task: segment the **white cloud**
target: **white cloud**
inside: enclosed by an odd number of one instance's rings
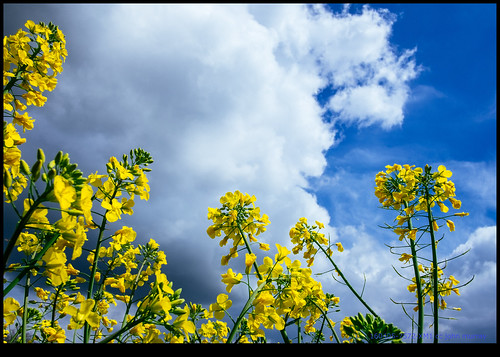
[[[201,271],[218,280],[217,268],[212,268],[224,251],[205,234],[207,206],[217,206],[220,195],[237,189],[256,195],[263,212],[269,215],[272,223],[264,238],[270,242],[286,243],[289,229],[302,215],[328,223],[330,218],[326,210],[317,203],[315,195],[304,191],[310,177],[321,177],[326,166],[325,152],[334,144],[335,131],[323,118],[324,111],[313,97],[328,84],[338,91],[332,102],[339,119],[389,127],[401,122],[407,81],[415,76],[414,61],[405,52],[400,56],[394,53],[389,41],[393,19],[383,13],[368,9],[357,15],[333,15],[321,6],[279,5],[127,5],[67,7],[55,11],[64,23],[61,28],[67,35],[69,55],[57,88],[40,114],[40,122],[45,121],[49,129],[39,126],[54,152],[61,148],[70,151],[72,159],[87,173],[104,170],[104,162],[111,156],[118,156],[138,146],[151,152],[155,161],[150,175],[151,197],[149,203],[138,202],[134,214],[126,222],[137,229],[140,239],[154,238],[165,247],[169,268],[179,274]],[[376,105],[357,108],[354,103],[368,103],[377,97]],[[195,267],[183,268],[188,259],[196,263]],[[71,18],[78,18],[78,26],[72,27]],[[80,31],[84,22],[86,31]]]

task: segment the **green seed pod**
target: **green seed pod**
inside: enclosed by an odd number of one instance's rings
[[[39,148],[37,152],[37,159],[43,161],[41,162],[45,162],[45,155],[43,149]]]
[[[37,161],[33,166],[31,170],[32,181],[35,182],[37,181],[40,176],[41,169],[43,164],[42,160],[37,160]]]
[[[25,161],[21,159],[20,162],[20,168],[22,173],[28,176],[32,173],[31,172],[30,169],[28,165]]]

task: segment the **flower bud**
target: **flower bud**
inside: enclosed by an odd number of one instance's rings
[[[69,165],[68,165],[66,169],[67,169],[67,172],[71,172],[75,170],[77,168],[78,164],[74,163]]]
[[[20,168],[22,173],[29,176],[31,173],[30,169],[28,165],[25,161],[21,159],[20,162]]]
[[[56,155],[54,160],[55,162],[55,164],[59,164],[63,156],[63,152],[61,151],[59,151]]]
[[[60,167],[66,167],[69,163],[70,161],[69,156],[66,152],[66,154],[64,154],[59,164]]]
[[[171,302],[172,307],[179,305],[185,302],[185,299],[181,299],[183,298],[179,299],[176,299],[172,301]],[[183,310],[182,310],[183,312],[185,311]]]
[[[43,149],[39,148],[37,152],[37,159],[43,161],[41,162],[45,162],[45,155]]]
[[[171,310],[172,313],[176,315],[182,315],[186,313],[184,310],[178,307],[174,308],[176,309]]]
[[[36,182],[38,179],[39,178],[43,162],[41,161],[43,160],[37,160],[37,161],[33,166],[31,170],[32,180],[34,182]]]
[[[5,170],[4,173],[3,178],[3,182],[5,187],[10,187],[12,184],[12,177],[9,171],[10,170]]]
[[[55,178],[56,174],[56,170],[53,168],[52,167],[49,171],[47,176],[49,180],[53,180]]]
[[[75,209],[70,210],[66,211],[69,215],[76,216],[83,215],[83,211]]]
[[[182,288],[180,288],[175,291],[173,296],[176,298],[178,298],[180,295],[182,291]]]

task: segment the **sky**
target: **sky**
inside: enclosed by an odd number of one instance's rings
[[[364,297],[383,318],[410,333],[410,325],[396,301],[412,301],[413,295],[406,290],[406,283],[392,269],[401,265],[385,244],[395,243],[394,234],[379,227],[394,220],[393,213],[382,210],[373,192],[375,175],[394,163],[448,168],[467,216],[456,221],[456,231],[447,235],[438,248],[443,258],[471,249],[468,254],[450,263],[445,270],[462,282],[475,279],[461,290],[461,296],[449,296],[447,305],[461,307],[462,311],[446,314],[458,320],[441,320],[441,331],[455,337],[446,342],[496,342],[496,4],[482,4],[256,5],[4,4],[4,34],[13,34],[28,20],[56,23],[66,36],[68,56],[57,86],[42,109],[29,111],[36,121],[22,155],[29,164],[40,146],[50,158],[63,149],[85,174],[104,173],[107,160],[139,146],[151,153],[155,161],[150,176],[151,200],[136,202],[133,215],[117,223],[135,228],[140,243],[155,239],[167,255],[166,274],[187,300],[208,306],[225,288],[219,277],[228,268],[220,266],[220,257],[228,252],[207,236],[207,207],[219,207],[219,197],[236,189],[256,196],[260,208],[272,222],[260,239],[269,244],[289,245],[288,230],[302,217],[323,222],[331,239],[342,242],[345,251],[333,257],[355,288],[364,290]],[[326,274],[319,278],[325,290],[340,297],[341,312],[332,318],[335,322],[364,309],[345,288]],[[235,286],[231,298],[244,297],[245,290]],[[319,260],[316,272],[329,268]],[[5,227],[13,217],[4,212]]]

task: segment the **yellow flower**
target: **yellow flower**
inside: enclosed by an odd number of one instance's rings
[[[66,339],[65,332],[66,331],[58,326],[56,327],[58,328],[50,327],[45,327],[44,326],[43,331],[47,336],[47,341],[50,342],[64,343]]]
[[[188,320],[189,314],[189,308],[187,304],[186,304],[184,308],[183,307],[184,313],[180,315],[179,315],[172,325],[175,327],[180,329],[184,331],[186,338],[189,343],[189,335],[187,334],[191,334],[195,333],[196,329],[196,328],[193,322]]]
[[[245,273],[248,274],[250,273],[252,265],[253,265],[257,258],[255,254],[251,253],[252,254],[246,253],[245,258],[245,267],[246,265]]]
[[[254,306],[260,305],[265,306],[271,305],[275,300],[271,293],[269,291],[265,290],[263,292],[262,290],[254,300],[253,303]]]
[[[122,205],[118,200],[114,198],[110,204],[109,200],[106,199],[101,202],[101,206],[105,209],[107,210],[106,215],[106,219],[110,222],[114,222],[120,219],[122,211],[121,210]]]
[[[24,133],[26,129],[29,130],[33,129],[33,124],[35,120],[30,117],[29,116],[27,112],[23,113],[22,115],[17,112],[14,113],[13,123],[19,125],[23,127],[23,131]]]
[[[446,182],[448,178],[452,176],[452,173],[449,169],[448,171],[444,165],[440,165],[438,168],[438,172],[433,175],[436,177],[436,181],[441,183],[442,182]]]
[[[232,306],[232,302],[226,294],[219,294],[216,299],[216,303],[212,303],[209,307],[209,313],[213,315],[215,319],[221,320],[225,315],[225,311],[231,307]]]
[[[287,255],[291,253],[287,248],[278,244],[276,244],[277,250],[278,248],[278,252],[275,256],[275,261],[278,262],[284,259]]]
[[[120,250],[122,245],[125,245],[134,241],[136,237],[137,233],[131,228],[124,225],[121,229],[117,230],[113,236],[112,235],[114,247],[116,250]]]
[[[93,226],[93,222],[91,210],[93,205],[92,197],[93,195],[93,190],[91,185],[87,184],[83,186],[81,191],[80,206],[83,212],[88,225]]]
[[[449,228],[450,232],[453,232],[455,230],[455,226],[454,222],[453,222],[450,220],[446,220],[446,223]]]
[[[455,279],[456,278],[452,275],[450,275],[449,280],[451,281],[452,285],[458,285],[459,283],[459,281]]]
[[[60,285],[68,279],[68,276],[65,265],[67,258],[63,250],[57,249],[54,245],[47,250],[42,259],[46,264],[46,273],[51,280],[53,285],[58,286]]]
[[[231,268],[229,268],[225,274],[221,274],[222,278],[222,282],[226,284],[226,290],[229,294],[230,293],[234,285],[239,284],[240,282],[243,277],[241,273],[238,273],[237,275],[233,272]]]
[[[413,256],[411,254],[403,253],[399,259],[399,260],[403,262],[408,263],[409,261]]]
[[[76,199],[76,191],[75,189],[68,180],[59,175],[54,178],[54,194],[60,205],[62,210],[68,209],[71,205]]]
[[[72,316],[69,327],[68,328],[74,329],[78,329],[84,326],[85,321],[94,329],[98,329],[101,317],[97,313],[92,310],[96,302],[92,299],[89,299],[82,302],[79,309],[74,306],[69,305],[64,308],[63,311],[65,313]]]
[[[4,327],[9,325],[13,323],[20,312],[21,311],[21,307],[18,301],[11,297],[9,297],[4,300],[3,306],[4,326]]]
[[[437,201],[437,203],[440,208],[441,212],[445,213],[448,212],[449,208],[448,210],[448,207],[441,202],[439,201]]]
[[[264,251],[269,251],[270,249],[269,244],[265,243],[259,243],[259,249],[263,250]]]

